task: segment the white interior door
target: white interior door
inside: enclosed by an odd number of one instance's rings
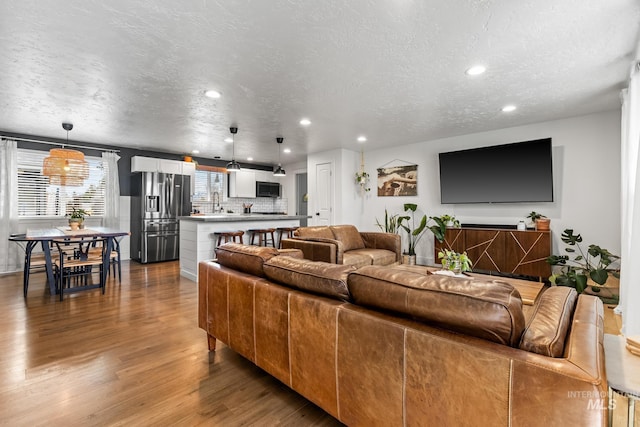
[[[315,220],[315,225],[330,225],[332,222],[332,202],[331,192],[332,188],[331,183],[331,171],[332,167],[331,163],[320,163],[316,165],[316,187]]]

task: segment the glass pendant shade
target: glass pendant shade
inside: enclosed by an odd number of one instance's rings
[[[285,171],[281,166],[282,165],[278,165],[278,166],[275,170],[273,174],[273,176],[277,176],[279,177],[286,176],[286,172]]]
[[[48,157],[44,159],[42,175],[49,177],[49,183],[53,185],[70,186],[82,186],[85,180],[89,175],[89,165],[84,159],[84,154],[80,151],[62,148],[50,149]]]
[[[227,164],[226,168],[228,173],[234,173],[241,170],[241,166],[240,165],[235,159],[235,135],[238,131],[238,127],[230,127],[230,132],[232,135],[232,161]]]
[[[241,166],[234,160],[232,160],[232,161],[228,163],[226,167],[228,173],[229,172],[236,172],[241,170]]]

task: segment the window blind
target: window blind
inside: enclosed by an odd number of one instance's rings
[[[102,158],[85,156],[85,160],[89,165],[89,177],[84,182],[83,186],[77,187],[50,185],[48,178],[42,174],[43,160],[49,155],[49,151],[18,149],[17,156],[18,182],[18,217],[63,217],[72,211],[72,208],[80,208],[90,213],[90,215],[100,217],[104,215],[105,209],[105,188],[108,164],[102,161]]]

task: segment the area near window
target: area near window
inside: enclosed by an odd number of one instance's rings
[[[63,217],[71,212],[72,208],[83,209],[90,213],[92,217],[103,217],[105,212],[105,187],[108,174],[108,165],[99,157],[84,156],[89,165],[89,178],[85,180],[83,185],[78,187],[51,185],[47,177],[42,175],[42,167],[44,159],[48,156],[48,151],[43,151],[24,149],[17,149],[18,186],[18,214],[20,218],[49,217]]]

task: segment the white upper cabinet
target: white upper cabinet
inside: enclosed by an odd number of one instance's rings
[[[183,168],[182,163],[186,163],[185,162],[173,160],[163,159],[159,159],[159,168],[158,172],[170,174],[177,174],[179,175],[183,174]]]
[[[251,170],[242,170],[233,173],[229,173],[229,197],[256,198],[256,172]]]
[[[131,172],[158,172],[159,166],[159,159],[139,156],[135,156],[131,158]]]

